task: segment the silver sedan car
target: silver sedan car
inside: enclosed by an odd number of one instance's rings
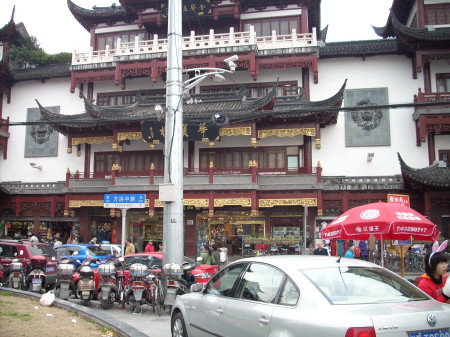
[[[191,287],[191,293],[177,297],[171,313],[171,324],[172,336],[179,337],[225,336],[230,337],[262,337],[266,336],[283,337],[298,336],[321,337],[373,337],[377,336],[398,337],[450,337],[450,305],[435,301],[408,281],[380,266],[362,260],[322,256],[310,256],[265,256],[239,260],[224,267],[204,286],[196,284]]]

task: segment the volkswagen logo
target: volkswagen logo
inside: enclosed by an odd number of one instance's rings
[[[434,315],[430,314],[427,317],[427,321],[430,326],[432,327],[436,325],[437,321],[436,317]]]

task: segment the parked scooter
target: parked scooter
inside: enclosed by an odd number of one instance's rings
[[[135,263],[130,266],[130,276],[129,287],[127,291],[126,297],[126,301],[131,307],[132,311],[134,314],[143,312],[142,311],[141,305],[147,303],[147,291],[148,287],[147,276],[149,275],[149,271],[147,266],[139,263]]]
[[[73,275],[75,272],[74,260],[67,258],[63,258],[60,262],[58,266],[58,276],[57,281],[55,287],[55,293],[56,297],[61,299],[68,300],[72,292],[75,292],[75,286],[73,280]]]
[[[24,288],[32,292],[45,293],[46,281],[47,277],[44,270],[46,265],[47,265],[47,261],[46,257],[42,256],[33,256],[28,263],[27,268],[27,273],[25,281]]]
[[[97,270],[100,277],[100,282],[98,288],[98,296],[101,303],[101,307],[106,310],[112,306],[114,302],[118,299],[119,291],[117,275],[117,269],[116,267],[121,265],[120,260],[115,262],[111,262],[100,265]]]
[[[7,287],[15,289],[20,289],[20,290],[24,289],[25,279],[25,275],[23,265],[21,261],[21,259],[13,259],[11,263],[8,272],[9,270],[9,275],[6,280],[5,283]]]
[[[181,266],[177,264],[172,263],[164,265],[164,272],[166,280],[166,291],[164,301],[164,305],[170,308],[173,304],[177,295],[181,295],[187,293],[190,285],[195,283],[195,279],[190,272],[197,267],[195,264],[185,263]]]
[[[95,287],[94,276],[94,272],[90,265],[99,263],[99,261],[94,259],[87,259],[80,264],[79,272],[80,276],[79,280],[77,284],[77,292],[78,296],[81,300],[81,304],[85,306],[89,304],[91,300],[94,296]]]

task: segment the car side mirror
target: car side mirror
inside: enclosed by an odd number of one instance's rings
[[[19,254],[21,257],[24,253],[24,251],[22,250],[20,250]]]
[[[196,293],[202,292],[203,288],[203,284],[199,283],[194,283],[196,284],[191,285],[190,290],[191,294],[192,293],[198,292]]]

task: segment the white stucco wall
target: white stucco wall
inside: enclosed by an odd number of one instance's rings
[[[46,182],[65,181],[65,174],[68,167],[78,168],[82,172],[84,157],[77,157],[75,150],[72,155],[67,154],[67,137],[58,133],[58,157],[36,157],[24,158],[26,126],[10,126],[10,137],[8,143],[8,156],[7,160],[0,159],[0,181]],[[45,107],[56,106],[60,106],[60,114],[72,114],[82,112],[83,107],[83,103],[77,94],[70,94],[70,78],[63,79],[51,79],[44,82],[34,80],[30,81],[16,82],[12,88],[11,100],[11,104],[6,104],[6,97],[3,102],[3,118],[10,117],[10,122],[23,122],[27,120],[27,108],[38,108],[35,98]],[[32,168],[28,163],[35,163],[39,166],[42,166],[42,170]]]
[[[337,124],[321,129],[322,149],[313,149],[313,165],[319,160],[323,168],[323,175],[330,176],[353,176],[364,175],[371,176],[400,174],[400,168],[397,156],[398,151],[409,166],[420,168],[428,166],[427,146],[416,147],[415,134],[415,127],[412,117],[414,108],[391,108],[389,112],[391,137],[390,146],[356,147],[345,147],[345,111],[340,111]],[[325,99],[340,88],[345,78],[348,80],[346,89],[378,88],[388,87],[389,104],[412,103],[418,88],[422,86],[423,79],[420,73],[417,80],[412,79],[411,61],[403,56],[378,56],[374,57],[360,58],[356,57],[335,59],[327,59],[319,61],[319,84],[311,84],[311,100]],[[374,152],[374,157],[371,162],[367,162],[367,156],[368,152]]]
[[[391,146],[357,147],[345,147],[345,112],[339,112],[338,123],[321,129],[322,148],[318,150],[313,146],[312,159],[313,167],[320,161],[325,176],[372,176],[401,174],[397,156],[398,151],[409,166],[419,168],[428,166],[427,144],[423,142],[421,147],[416,146],[415,126],[412,117],[414,108],[389,109],[390,118]],[[404,103],[412,103],[414,96],[423,85],[423,76],[420,72],[416,80],[412,79],[411,60],[403,56],[378,56],[362,58],[354,57],[319,60],[319,83],[315,85],[311,76],[310,83],[311,100],[316,101],[328,98],[336,93],[347,78],[347,89],[374,88],[388,88],[389,104]],[[59,133],[57,157],[24,158],[25,134],[25,126],[12,126],[10,132],[7,161],[0,159],[0,181],[47,182],[64,181],[66,169],[83,171],[85,145],[81,147],[81,156],[77,158],[75,146],[72,154],[67,154],[67,138]],[[83,100],[79,98],[78,91],[74,94],[70,94],[70,78],[48,80],[43,83],[39,81],[25,81],[16,83],[12,89],[11,104],[7,104],[5,97],[3,104],[3,118],[10,117],[10,122],[22,122],[26,120],[27,108],[37,108],[36,99],[44,106],[60,106],[60,114],[78,114],[84,112]],[[296,81],[301,84],[301,69],[293,69],[281,70],[275,69],[261,72],[257,79],[259,83],[275,82],[278,77],[280,81]],[[164,84],[160,79],[154,84],[149,78],[140,78],[126,81],[126,91],[164,88]],[[300,136],[291,138],[282,138],[272,137],[258,141],[258,147],[302,145],[302,140]],[[215,148],[230,147],[252,147],[249,136],[222,137],[221,141],[215,143]],[[224,84],[236,84],[237,89],[241,83],[251,84],[255,82],[247,71],[239,71],[226,77]],[[122,90],[111,82],[94,83],[94,98],[100,92],[113,92]],[[111,144],[96,144],[91,146],[91,172],[94,166],[94,153],[112,151]],[[450,136],[436,135],[436,157],[438,149],[450,149]],[[450,72],[447,62],[435,62],[431,66],[432,77],[436,73]],[[124,151],[147,150],[150,145],[137,141],[131,141],[130,145],[125,146]],[[200,148],[209,148],[209,144],[197,142],[195,148],[195,166],[198,167],[198,154]],[[42,170],[34,169],[29,165],[30,161],[43,166]],[[367,163],[368,152],[374,152],[374,159]],[[201,85],[216,85],[217,83],[207,79]],[[159,144],[155,150],[163,150],[163,145]],[[184,157],[187,164],[187,153],[185,149]]]

